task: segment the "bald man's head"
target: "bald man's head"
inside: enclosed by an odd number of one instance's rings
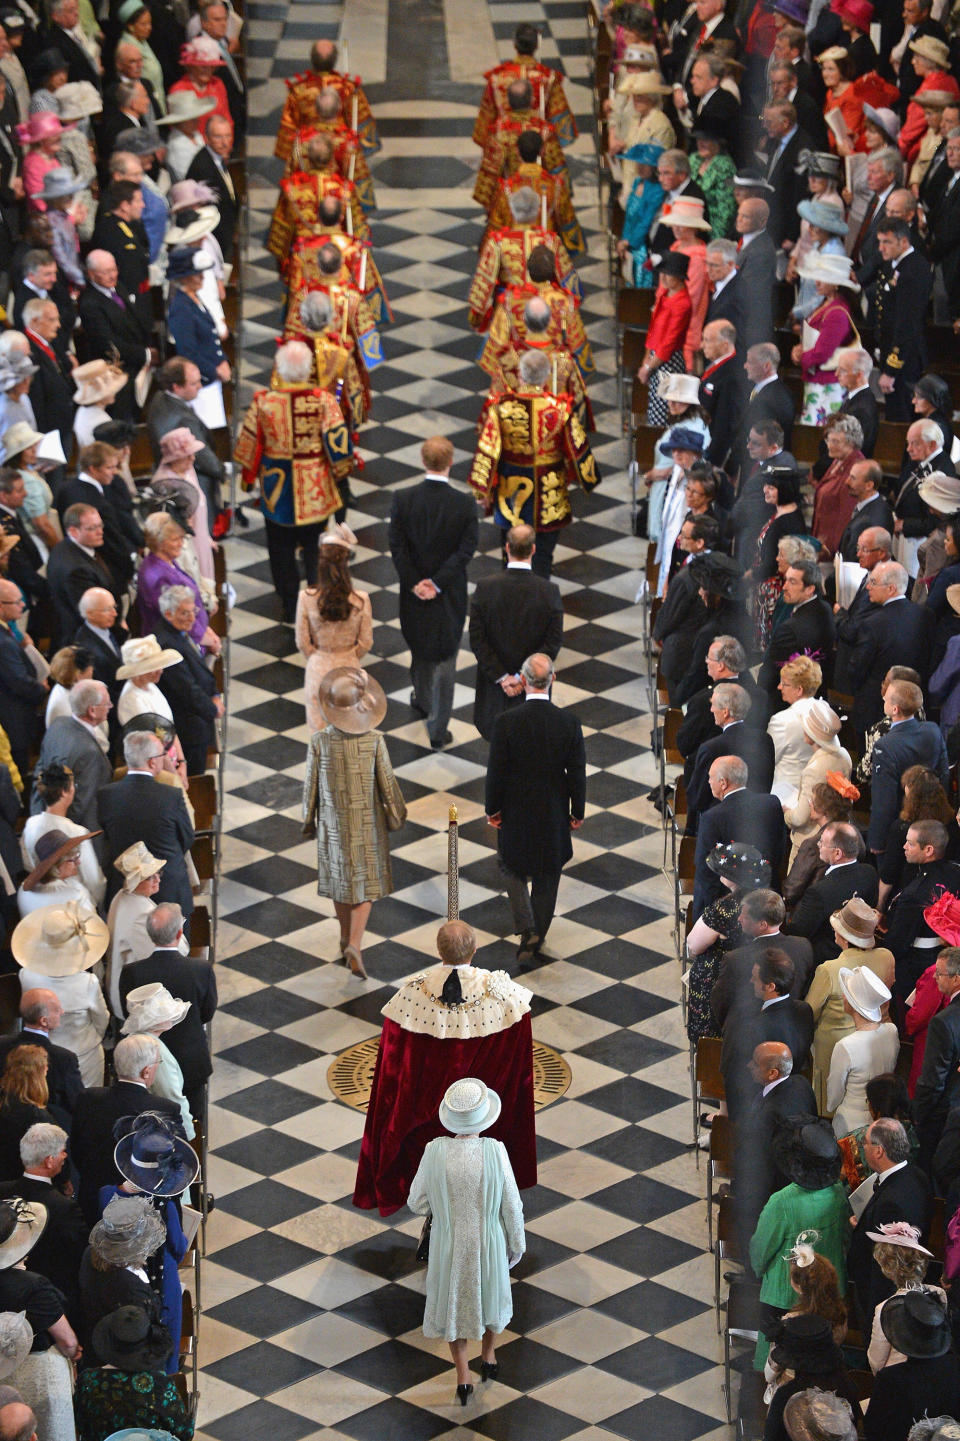
[[[477,949],[477,938],[472,928],[463,921],[453,920],[442,924],[437,936],[437,949],[443,964],[452,966],[463,965],[470,963]]]
[[[0,1407],[0,1441],[36,1441],[37,1419],[31,1408],[21,1401],[14,1401]]]
[[[763,1042],[755,1048],[749,1065],[754,1082],[764,1086],[786,1078],[791,1074],[793,1067],[792,1053],[786,1044],[779,1042]]]

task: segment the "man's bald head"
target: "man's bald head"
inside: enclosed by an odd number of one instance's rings
[[[437,949],[443,964],[453,966],[464,965],[470,963],[477,949],[477,939],[474,930],[465,922],[458,920],[446,921],[440,928],[437,937]]]
[[[325,120],[335,120],[340,114],[342,109],[339,94],[331,85],[322,89],[317,96],[316,107],[318,115]]]
[[[14,602],[20,598],[21,593],[18,586],[6,579],[0,579],[0,603],[6,604]]]
[[[23,1401],[14,1401],[0,1408],[0,1441],[36,1441],[36,1433],[37,1419],[33,1411]]]
[[[316,73],[329,73],[334,70],[338,56],[337,45],[329,40],[320,40],[315,42],[311,50],[311,66]]]
[[[522,80],[516,80],[507,87],[507,100],[509,108],[514,111],[528,109],[532,103],[532,89],[528,81]]]
[[[793,1067],[793,1060],[791,1051],[785,1043],[772,1041],[759,1044],[753,1051],[753,1064],[767,1076],[773,1071],[783,1079],[791,1074]]]
[[[538,334],[546,332],[549,326],[552,313],[549,304],[539,296],[535,296],[526,304],[524,311],[524,318],[528,331]]]

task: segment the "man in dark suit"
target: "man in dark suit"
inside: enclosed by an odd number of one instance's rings
[[[160,462],[160,438],[172,429],[186,427],[205,447],[193,457],[193,464],[201,487],[207,500],[208,516],[212,518],[219,514],[222,504],[221,488],[225,474],[223,464],[216,454],[213,434],[196,413],[189,402],[197,396],[202,386],[202,378],[198,366],[181,356],[174,356],[167,360],[155,374],[155,390],[145,411],[145,419],[154,460]]]
[[[851,718],[860,736],[881,718],[883,711],[881,684],[891,666],[901,664],[907,656],[921,675],[921,683],[926,679],[935,621],[927,606],[915,605],[905,597],[909,579],[905,569],[896,562],[889,561],[873,567],[867,582],[873,609],[858,626],[856,643],[846,664],[845,682],[854,698]]]
[[[739,423],[733,447],[733,460],[743,477],[752,461],[752,452],[749,443],[750,434],[764,421],[773,421],[778,425],[782,434],[781,449],[788,452],[795,414],[795,404],[789,391],[778,375],[779,353],[777,346],[770,341],[750,347],[743,365],[749,388],[739,414]],[[783,457],[773,456],[773,462],[778,466],[784,463]]]
[[[810,1080],[793,1070],[794,1063],[789,1046],[779,1041],[763,1041],[755,1047],[748,1064],[751,1082],[760,1089],[742,1110],[735,1161],[734,1206],[738,1229],[746,1254],[761,1211],[773,1192],[789,1184],[791,1179],[777,1164],[774,1141],[781,1124],[788,1118],[802,1116],[815,1120],[819,1112]]]
[[[725,73],[725,62],[716,54],[705,54],[698,57],[691,66],[687,88],[675,86],[673,96],[678,116],[684,126],[720,142],[728,154],[737,157],[741,152],[741,119],[740,108],[735,97],[719,85]]]
[[[147,934],[156,947],[152,955],[124,966],[119,979],[120,1000],[125,1004],[130,991],[144,985],[160,983],[176,998],[191,1004],[183,1019],[164,1034],[164,1043],[176,1058],[183,1074],[185,1096],[194,1118],[203,1116],[203,1088],[213,1070],[204,1027],[213,1019],[218,1003],[217,985],[213,966],[208,961],[181,955],[179,944],[183,931],[183,917],[179,906],[165,901],[156,907],[146,921]]]
[[[885,419],[908,423],[913,417],[912,388],[927,366],[926,326],[917,323],[917,317],[926,315],[932,284],[931,264],[914,246],[914,238],[908,222],[887,216],[877,226],[877,242],[882,262],[877,273],[875,305],[876,315],[876,338],[880,373],[878,383],[884,395]]]
[[[782,857],[785,835],[782,806],[775,796],[748,791],[749,771],[746,762],[737,756],[723,756],[713,761],[709,770],[709,783],[712,794],[720,802],[705,814],[698,828],[695,856],[695,882],[693,910],[695,916],[701,915],[705,905],[724,893],[719,878],[706,866],[706,858],[718,843],[738,841],[755,846],[769,863],[776,875]]]
[[[879,425],[879,408],[869,383],[874,361],[869,352],[860,347],[848,347],[837,352],[836,371],[838,382],[846,389],[846,396],[837,413],[852,415],[860,425],[863,437],[860,448],[866,458],[872,457],[876,444]],[[817,459],[811,469],[813,478],[819,480],[825,473],[831,462],[825,443],[821,441]]]
[[[852,261],[862,288],[866,291],[871,301],[881,261],[877,236],[877,227],[886,217],[886,204],[896,187],[903,182],[903,166],[896,146],[888,146],[871,153],[866,166],[866,180],[871,193],[871,198],[850,251]]]
[[[883,698],[883,713],[891,722],[889,731],[877,740],[871,754],[871,804],[868,845],[876,854],[884,849],[901,807],[903,795],[901,778],[906,770],[915,764],[935,771],[945,788],[948,783],[948,759],[943,733],[937,724],[919,721],[916,716],[923,706],[923,694],[919,687],[907,681],[894,680],[889,685]]]
[[[730,41],[739,54],[740,38],[734,22],[724,13],[724,0],[695,0],[683,22],[677,29],[670,57],[669,71],[674,82],[687,85],[693,65],[705,44],[713,41]]]
[[[746,571],[755,563],[757,543],[761,532],[776,509],[763,498],[767,475],[773,472],[791,472],[798,477],[797,462],[790,452],[783,449],[783,430],[775,419],[758,419],[751,425],[746,438],[746,455],[741,465],[737,499],[732,509],[730,523],[733,536],[733,554]]]
[[[432,749],[441,749],[453,739],[447,728],[452,710],[456,660],[467,609],[467,567],[475,551],[478,534],[477,512],[472,498],[453,489],[449,479],[455,450],[447,438],[436,436],[425,441],[420,451],[426,474],[419,486],[396,493],[391,512],[389,536],[391,555],[400,581],[400,625],[411,654],[412,706],[425,720]]]
[[[719,539],[719,527],[712,515],[687,516],[683,523],[678,540],[678,547],[687,552],[688,558],[670,580],[666,595],[654,621],[652,637],[660,655],[660,673],[670,691],[686,671],[692,641],[708,616],[689,565],[693,555],[709,553],[717,547]]]
[[[38,368],[31,382],[29,396],[38,428],[42,434],[56,429],[60,435],[65,454],[69,455],[72,442],[72,427],[76,407],[73,400],[74,386],[70,365],[57,353],[55,342],[61,328],[60,314],[53,300],[34,299],[24,306],[25,332],[30,343],[30,358]]]
[[[223,64],[218,71],[218,76],[225,88],[234,131],[238,135],[243,135],[246,128],[247,108],[244,79],[231,51],[227,38],[229,17],[228,6],[221,0],[209,0],[200,9],[202,33],[215,41],[219,49]],[[344,118],[350,125],[352,118],[348,115]]]
[[[99,122],[97,138],[98,149],[101,160],[101,184],[108,179],[108,163],[110,155],[124,147],[117,144],[117,138],[126,131],[144,129],[148,126],[151,112],[151,93],[142,79],[120,78],[107,92],[105,108]]]
[[[960,315],[960,185],[956,182],[960,173],[960,136],[948,136],[945,142],[945,183],[939,196],[936,207],[929,216],[930,239],[928,249],[929,258],[934,267],[939,266],[942,279],[949,301],[949,312],[952,317]]]
[[[9,627],[23,618],[24,604],[19,588],[9,580],[0,579],[0,708],[2,712],[2,725],[9,740],[12,757],[22,776],[29,772],[31,751],[40,730],[39,706],[47,700],[48,685],[38,680],[35,669],[25,654],[20,641]]]
[[[51,1038],[61,1024],[63,1007],[58,997],[51,991],[42,988],[25,991],[20,1000],[21,1031],[0,1039],[0,1072],[5,1065],[7,1057],[16,1046],[29,1044],[42,1047],[48,1055],[47,1082],[50,1094],[47,1108],[58,1124],[70,1133],[77,1102],[84,1089],[76,1053],[56,1044]]]
[[[94,249],[87,255],[86,268],[89,282],[81,293],[78,304],[86,359],[118,359],[120,366],[128,377],[128,382],[117,396],[112,408],[115,418],[136,419],[139,412],[134,391],[134,379],[149,359],[154,365],[158,358],[156,350],[152,349],[149,325],[138,313],[138,298],[132,293],[122,294],[117,291],[118,271],[116,260],[108,250]]]
[[[104,588],[96,586],[82,595],[79,606],[83,621],[75,633],[73,643],[89,651],[93,658],[93,678],[106,685],[115,707],[121,687],[117,679],[117,670],[122,661],[121,645],[127,637],[126,629],[117,623],[118,611],[112,592]]]
[[[921,819],[908,824],[902,847],[905,862],[902,888],[895,892],[887,907],[887,930],[883,941],[896,957],[895,993],[900,1003],[905,1002],[936,955],[943,941],[926,920],[926,912],[941,894],[960,895],[960,865],[947,858],[949,834],[941,821],[930,819]]]
[[[747,657],[743,646],[736,637],[720,635],[711,642],[706,655],[706,674],[709,682],[686,702],[684,718],[677,732],[676,745],[686,763],[684,778],[685,785],[689,787],[697,752],[702,744],[721,735],[710,707],[713,691],[718,684],[728,682],[736,684],[744,689],[751,699],[752,704],[748,719],[756,725],[758,695],[754,680],[747,667]]]
[[[224,713],[224,702],[218,691],[215,677],[205,663],[199,648],[190,633],[196,620],[196,607],[193,595],[184,587],[171,587],[172,594],[161,597],[161,618],[154,627],[154,634],[162,648],[178,651],[182,658],[181,663],[164,669],[159,684],[171,707],[189,775],[202,775],[206,771],[208,753],[215,740],[217,718]]]
[[[734,476],[740,463],[736,439],[749,386],[737,350],[738,331],[729,319],[712,319],[704,327],[702,342],[704,356],[708,363],[700,380],[700,402],[709,420],[711,435],[708,457],[712,464],[723,466]]]
[[[554,673],[550,657],[537,653],[525,659],[521,672],[525,696],[523,705],[498,717],[491,742],[484,804],[488,820],[499,832],[499,867],[511,905],[515,930],[520,936],[517,960],[529,961],[539,954],[553,917],[561,870],[572,855],[571,832],[583,825],[586,791],[585,751],[581,725],[574,716],[555,707],[549,695]]]
[[[885,1117],[874,1120],[868,1128],[864,1142],[864,1155],[876,1178],[874,1191],[853,1227],[847,1259],[848,1277],[854,1284],[866,1332],[871,1328],[875,1308],[895,1291],[894,1283],[886,1278],[874,1258],[874,1243],[868,1233],[877,1231],[879,1226],[893,1222],[905,1222],[918,1228],[922,1242],[926,1242],[932,1213],[932,1192],[926,1172],[910,1161],[910,1143],[901,1121]]]
[[[196,838],[179,788],[157,784],[155,777],[163,768],[163,744],[152,732],[133,732],[124,739],[124,759],[128,768],[125,777],[102,788],[98,800],[98,818],[105,835],[111,862],[137,841],[142,840],[152,855],[165,862],[156,899],[176,903],[187,918],[194,908],[185,857]],[[119,880],[112,864],[108,869],[111,895],[119,889]]]
[[[24,1172],[20,1178],[0,1183],[0,1199],[19,1197],[25,1201],[45,1205],[47,1212],[47,1221],[41,1236],[31,1248],[31,1268],[51,1281],[66,1297],[66,1314],[74,1328],[78,1323],[79,1301],[78,1277],[81,1259],[88,1242],[89,1228],[76,1200],[59,1189],[56,1181],[66,1163],[68,1134],[62,1127],[38,1122],[29,1128],[20,1139],[20,1154]]]
[[[86,504],[73,504],[61,516],[66,537],[52,548],[47,564],[47,576],[56,618],[59,645],[68,644],[83,620],[78,606],[82,595],[92,588],[101,587],[108,588],[116,601],[122,596],[122,586],[112,573],[102,555],[104,533],[102,516],[94,506]]]
[[[749,1002],[752,992],[752,971],[764,952],[771,947],[784,951],[794,964],[794,977],[790,994],[799,999],[805,995],[814,970],[812,948],[806,938],[782,934],[786,911],[782,897],[775,891],[764,888],[748,892],[743,898],[740,910],[740,921],[744,943],[724,954],[716,981],[711,992],[711,1013],[718,1029],[724,1030],[730,1010]]]
[[[660,156],[657,165],[657,177],[666,194],[664,204],[668,205],[682,196],[705,200],[703,191],[690,176],[689,158],[681,149],[669,149]],[[652,232],[648,244],[649,252],[663,255],[669,251],[675,240],[673,231],[667,222],[661,219]]]
[[[725,1081],[727,1108],[732,1120],[738,1123],[755,1093],[755,1084],[748,1065],[756,1046],[771,1041],[787,1046],[799,1072],[808,1064],[814,1031],[813,1012],[807,1004],[791,995],[795,980],[794,964],[786,952],[772,944],[761,951],[751,970],[750,989],[728,1013],[723,1029],[720,1069]]]
[[[743,352],[751,347],[772,341],[774,329],[772,303],[776,277],[777,247],[767,229],[771,209],[766,201],[758,198],[742,200],[737,211],[736,228],[741,240],[738,265],[744,306],[743,326],[739,338],[739,347]],[[791,413],[784,426],[788,446],[793,416],[791,403]],[[774,346],[777,361],[779,353]],[[781,418],[775,413],[772,418]]]
[[[77,316],[77,312],[66,277],[60,272],[57,262],[49,249],[39,248],[28,251],[24,259],[24,276],[14,290],[13,319],[16,327],[24,330],[24,308],[31,299],[50,299],[56,305],[61,323],[53,347],[62,361],[66,360]],[[53,243],[51,230],[49,243]]]
[[[769,70],[770,103],[788,103],[794,107],[798,128],[809,137],[808,144],[811,150],[818,152],[818,159],[828,148],[827,132],[823,117],[822,102],[817,100],[809,83],[805,85],[791,65],[772,64]],[[841,174],[839,165],[830,173],[839,181]]]
[[[77,458],[78,473],[75,477],[62,483],[57,492],[57,506],[62,518],[71,506],[81,504],[94,507],[100,514],[103,522],[103,557],[112,573],[125,585],[132,579],[135,567],[135,552],[143,546],[144,536],[132,510],[127,503],[128,497],[118,492],[116,479],[120,456],[113,448],[98,441],[94,441],[81,449]]]
[[[43,35],[43,46],[58,50],[67,62],[69,82],[88,81],[99,91],[101,87],[101,77],[100,68],[91,49],[75,38],[80,22],[78,0],[54,0],[49,9],[49,23]]]
[[[835,624],[831,608],[819,593],[820,573],[816,561],[802,560],[788,567],[784,580],[783,599],[794,606],[793,612],[776,630],[767,648],[758,677],[758,686],[771,696],[775,696],[782,664],[792,656],[804,652],[814,657],[820,665],[827,685],[832,672],[835,635]]]
[[[740,757],[749,767],[749,788],[758,792],[769,792],[773,779],[775,760],[773,741],[765,730],[749,723],[753,700],[744,688],[734,683],[722,683],[714,687],[710,703],[711,714],[721,733],[699,746],[687,791],[688,805],[686,834],[696,834],[702,816],[718,803],[708,781],[710,766],[718,757],[733,755]]]
[[[859,561],[858,544],[860,536],[867,530],[878,528],[890,533],[894,527],[894,514],[888,502],[878,489],[884,476],[881,468],[875,461],[865,460],[857,463],[852,467],[846,483],[847,490],[855,498],[857,503],[852,516],[841,536],[838,552],[845,561]]]
[[[735,244],[731,241],[721,239],[708,242],[705,262],[710,288],[710,296],[704,326],[718,320],[728,320],[738,333],[742,324],[743,298],[739,274],[736,267],[737,253]]]
[[[500,574],[480,579],[470,606],[470,645],[477,659],[477,678],[473,720],[484,739],[491,740],[495,721],[502,712],[523,704],[524,692],[519,671],[526,656],[542,651],[555,661],[563,638],[563,610],[558,586],[531,572],[531,561],[535,548],[535,533],[532,526],[518,525],[508,531],[506,540],[507,568]]]
[[[960,962],[960,948],[946,947],[935,958],[935,977],[938,990],[948,1001],[929,1023],[922,1067],[915,1089],[914,1102],[914,1118],[920,1142],[920,1164],[929,1168],[948,1113],[960,1098]]]
[[[22,513],[26,492],[24,478],[17,469],[0,465],[0,531],[18,538],[18,544],[8,553],[5,574],[21,589],[34,616],[34,626],[36,630],[40,615],[46,612],[46,618],[50,620],[49,584],[40,572],[43,564],[42,556],[25,524]]]
[[[239,213],[239,207],[233,182],[228,166],[233,146],[233,126],[220,115],[213,115],[207,123],[204,147],[199,150],[191,162],[187,172],[187,178],[204,182],[216,191],[220,220],[214,235],[221,247],[225,260],[229,263],[233,256],[237,218]]]
[[[106,686],[93,679],[76,683],[70,693],[71,715],[56,717],[45,730],[36,769],[36,774],[55,762],[68,766],[74,774],[76,793],[68,812],[69,818],[92,832],[97,830],[97,795],[112,780],[113,768],[100,743],[98,730],[113,707]],[[43,803],[34,786],[30,811],[35,814],[43,810]]]
[[[769,233],[775,245],[782,246],[784,240],[796,241],[799,236],[800,222],[797,205],[808,196],[807,173],[798,164],[800,152],[812,148],[811,136],[799,128],[796,108],[789,102],[774,101],[764,108],[762,122],[766,137],[765,177],[775,189],[770,201]]]
[[[818,855],[827,868],[823,876],[804,892],[786,928],[786,933],[806,937],[811,943],[815,966],[837,953],[830,917],[855,895],[875,907],[878,896],[878,877],[874,867],[858,859],[861,841],[855,827],[846,823],[838,822],[825,827],[818,843]]]
[[[160,1062],[159,1046],[154,1036],[134,1035],[120,1040],[113,1051],[113,1064],[117,1079],[113,1086],[87,1088],[78,1099],[71,1139],[71,1157],[80,1177],[78,1201],[88,1226],[92,1226],[100,1216],[99,1194],[101,1187],[120,1184],[124,1180],[114,1163],[114,1151],[118,1137],[114,1128],[122,1120],[132,1120],[144,1111],[157,1111],[173,1124],[178,1134],[183,1135],[180,1108],[176,1102],[149,1092]]]
[[[91,244],[92,249],[108,252],[115,259],[118,275],[115,287],[120,295],[133,297],[134,306],[142,324],[149,328],[152,320],[152,303],[149,281],[149,242],[142,221],[144,202],[141,186],[130,180],[113,180],[101,197]]]
[[[873,612],[867,581],[872,570],[878,565],[891,560],[892,536],[888,529],[871,528],[861,532],[857,540],[855,558],[866,574],[849,606],[845,608],[834,605],[837,644],[834,674],[834,687],[842,693],[848,695],[847,670],[850,655],[855,647],[859,628],[866,617]]]

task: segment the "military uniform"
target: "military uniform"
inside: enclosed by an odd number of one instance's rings
[[[288,294],[292,297],[302,289],[321,284],[328,278],[319,270],[318,252],[326,245],[332,245],[341,252],[342,265],[336,283],[353,285],[360,289],[377,325],[389,323],[393,318],[383,282],[373,257],[370,245],[337,231],[296,240],[293,245],[287,277]]]
[[[348,181],[329,171],[296,172],[280,181],[280,191],[268,235],[266,247],[277,260],[281,268],[285,270],[294,241],[299,238],[307,238],[325,232],[319,216],[320,201],[331,194],[340,201],[342,218],[349,206],[354,237],[369,242],[370,232],[354,186]]]
[[[510,115],[507,97],[508,87],[516,81],[526,81],[532,86],[532,110],[552,124],[562,147],[569,146],[577,136],[578,131],[564,92],[561,74],[541,64],[532,56],[518,54],[513,61],[503,63],[484,73],[485,88],[473,133],[473,141],[482,148],[486,144],[490,131],[498,120]]]
[[[545,229],[556,231],[561,237],[567,250],[572,254],[584,253],[586,247],[566,184],[543,169],[540,164],[523,162],[514,174],[500,180],[488,217],[490,230],[508,228],[514,224],[509,204],[510,196],[523,187],[530,188],[539,196],[541,204],[540,220]],[[546,217],[544,221],[544,200]]]
[[[287,619],[292,620],[300,584],[295,549],[302,547],[307,584],[316,584],[318,539],[328,516],[341,508],[342,498],[337,482],[348,477],[353,457],[351,437],[340,408],[332,395],[322,389],[279,382],[275,389],[257,391],[246,413],[233,458],[241,468],[243,489],[250,490],[259,482],[271,573]]]
[[[912,250],[899,259],[895,266],[890,262],[882,262],[878,272],[876,290],[876,360],[882,375],[894,376],[895,390],[885,397],[885,417],[891,421],[908,422],[915,418],[912,405],[912,386],[920,377],[926,367],[927,356],[925,330],[925,319],[932,283],[931,266],[921,255]]]
[[[566,249],[557,234],[532,224],[493,232],[483,242],[469,293],[469,323],[473,329],[483,333],[489,325],[495,305],[509,286],[524,286],[527,279],[527,264],[532,250],[539,246],[547,247],[554,254],[556,274],[561,286],[580,299],[580,281],[571,264]]]
[[[576,481],[589,492],[600,480],[584,427],[576,415],[573,397],[525,385],[517,390],[498,393],[487,398],[480,420],[480,435],[469,478],[486,511],[503,530],[520,523],[532,524],[538,536],[533,568],[540,574],[549,576],[558,532],[573,519],[567,486]]]
[[[306,149],[310,140],[322,136],[329,139],[333,147],[333,164],[338,173],[355,186],[357,197],[365,215],[372,213],[376,208],[373,181],[359,135],[344,124],[340,117],[330,123],[316,117],[311,124],[300,129],[294,138],[286,172],[290,174],[304,166]]]
[[[514,174],[521,164],[516,144],[522,131],[534,131],[541,136],[542,144],[540,159],[543,169],[569,188],[569,178],[565,161],[555,129],[551,124],[528,111],[511,112],[509,119],[499,120],[492,126],[487,138],[473,195],[475,201],[489,211],[495,197],[499,178]]]
[[[365,154],[375,153],[381,148],[375,123],[359,77],[333,72],[318,72],[310,71],[288,80],[288,92],[281,118],[274,154],[284,160],[289,159],[297,131],[316,123],[317,116],[316,103],[318,94],[325,88],[334,87],[341,99],[341,112],[346,122],[354,124],[354,97],[356,97],[356,128]]]
[[[524,311],[529,300],[539,296],[551,306],[551,321],[546,331],[536,338],[538,343],[547,342],[552,349],[568,351],[576,361],[582,377],[585,382],[595,373],[595,366],[590,347],[579,311],[579,300],[554,283],[535,284],[527,283],[506,288],[495,307],[484,347],[479,360],[480,367],[493,377],[503,366],[503,357],[511,350],[522,350],[530,346]]]

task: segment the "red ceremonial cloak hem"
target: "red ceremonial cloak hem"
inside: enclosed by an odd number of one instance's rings
[[[456,1080],[469,1075],[480,1078],[501,1097],[501,1115],[487,1133],[505,1144],[519,1189],[536,1186],[536,1145],[534,1119],[531,1016],[527,1014],[505,1031],[466,1040],[447,1040],[405,1030],[389,1018],[384,1021],[359,1160],[353,1205],[367,1210],[377,1207],[384,1217],[402,1208],[428,1141],[446,1134],[438,1119],[438,1110],[446,1090]]]

